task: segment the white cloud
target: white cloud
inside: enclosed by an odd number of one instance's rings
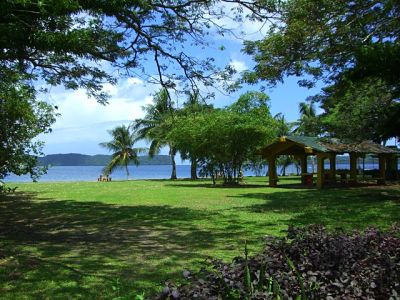
[[[53,132],[45,135],[42,135],[38,138],[46,142],[46,146],[45,150],[46,154],[53,153],[63,153],[72,152],[81,145],[80,153],[100,153],[98,143],[106,141],[109,139],[107,131],[116,126],[124,124],[128,125],[134,119],[143,117],[144,113],[141,107],[152,102],[152,95],[160,87],[149,84],[145,85],[141,79],[135,78],[122,79],[117,85],[106,84],[103,89],[111,95],[108,106],[97,103],[95,99],[89,98],[84,90],[80,89],[73,91],[66,90],[61,88],[52,89],[50,99],[51,103],[58,106],[58,112],[61,114],[53,126]],[[88,145],[93,145],[89,150]]]
[[[138,78],[129,78],[126,80],[128,84],[133,85],[143,85],[143,80],[142,80]]]
[[[92,124],[108,122],[114,122],[120,120],[132,120],[143,116],[142,106],[150,102],[152,98],[150,95],[155,91],[157,87],[153,85],[145,86],[140,79],[130,78],[122,80],[116,85],[106,84],[103,89],[111,95],[108,106],[99,104],[93,99],[89,98],[84,90],[80,89],[73,91],[63,91],[58,94],[52,94],[52,98],[55,105],[59,107],[60,116],[55,123],[54,128],[64,128],[88,126]]]
[[[231,66],[239,73],[248,69],[248,67],[245,61],[242,60],[232,59],[230,63]]]

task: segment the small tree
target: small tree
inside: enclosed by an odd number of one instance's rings
[[[113,152],[112,156],[112,160],[104,167],[103,171],[105,175],[111,174],[115,168],[121,167],[125,167],[127,176],[128,179],[129,175],[129,171],[128,166],[130,162],[133,162],[136,166],[139,165],[138,154],[139,153],[143,152],[147,149],[133,147],[138,139],[135,133],[132,133],[128,127],[124,125],[115,128],[108,132],[112,135],[112,140],[108,142],[100,143],[100,147],[101,146]]]
[[[203,112],[209,112],[213,110],[213,105],[207,104],[201,96],[198,90],[192,93],[188,92],[188,97],[182,108],[178,112],[180,116],[186,116],[192,119],[190,122],[196,122],[196,114]],[[182,159],[189,159],[191,163],[191,180],[197,180],[197,170],[199,159],[192,153],[183,151],[179,149]],[[202,169],[204,172],[203,166]]]
[[[195,113],[195,122],[193,122],[193,116],[183,116],[178,118],[173,129],[168,136],[181,151],[185,151],[192,154],[201,161],[202,167],[207,173],[213,173],[217,172],[224,177],[224,183],[230,183],[237,182],[241,176],[243,163],[255,154],[258,148],[266,144],[271,141],[275,134],[275,122],[271,116],[266,102],[268,98],[264,97],[260,94],[251,94],[247,93],[231,106],[224,109],[216,109],[212,111]]]

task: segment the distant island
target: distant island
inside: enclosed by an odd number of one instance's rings
[[[47,155],[43,157],[39,157],[38,160],[40,165],[63,166],[105,166],[111,159],[111,155],[100,155],[102,154],[94,155],[87,155],[75,153],[71,153],[67,154],[55,154]],[[157,155],[152,158],[148,156],[139,156],[140,165],[171,165],[171,158],[167,155]]]

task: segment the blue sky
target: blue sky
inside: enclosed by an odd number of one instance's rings
[[[45,141],[44,154],[69,153],[98,154],[107,154],[106,150],[98,146],[99,142],[109,141],[109,136],[107,131],[120,124],[128,124],[134,119],[143,117],[142,106],[151,103],[153,94],[158,90],[159,86],[147,83],[138,77],[120,78],[117,85],[106,85],[105,89],[111,96],[108,106],[99,105],[94,99],[89,99],[83,90],[70,91],[59,87],[52,88],[49,94],[43,95],[46,101],[58,106],[60,115],[53,127],[52,133],[39,136],[39,140]],[[196,56],[209,56],[215,58],[215,62],[218,66],[233,65],[239,72],[252,68],[253,64],[251,58],[241,52],[242,42],[233,36],[222,37],[212,34],[210,38],[211,47],[206,49],[198,49],[192,48],[188,49],[189,54]],[[298,117],[298,104],[319,91],[318,87],[311,90],[299,87],[297,83],[298,78],[287,78],[284,83],[265,91],[271,99],[271,114],[283,113],[288,121],[295,121]],[[235,35],[247,39],[257,39],[262,37],[264,31],[259,29],[261,24],[257,23],[247,22],[240,24],[235,24],[229,18],[217,21],[222,25],[233,29]],[[217,107],[222,107],[230,104],[237,100],[239,95],[249,90],[257,90],[261,86],[247,86],[232,95],[221,94],[217,90],[215,99],[209,101]],[[224,46],[224,51],[220,50],[220,46]],[[137,146],[146,146],[144,142]],[[166,150],[162,150],[162,154],[167,154]]]

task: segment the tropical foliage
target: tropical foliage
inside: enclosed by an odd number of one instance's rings
[[[192,117],[192,122],[196,122],[196,114],[202,112],[213,111],[213,105],[207,104],[205,99],[203,98],[198,90],[197,90],[193,92],[188,92],[188,96],[186,101],[184,102],[183,106],[178,112],[180,116]],[[193,154],[189,152],[185,152],[181,150],[181,159],[189,159],[191,163],[191,180],[197,180],[197,174],[198,158]]]
[[[400,250],[399,227],[393,227],[389,232],[383,232],[373,229],[347,234],[330,233],[321,226],[313,226],[306,228],[289,228],[287,238],[267,237],[264,251],[250,258],[245,245],[245,257],[237,257],[230,264],[217,260],[211,260],[199,273],[183,272],[187,283],[176,286],[169,281],[158,299],[246,299],[333,299],[338,298],[361,299],[365,298],[378,299],[396,299],[400,293],[398,266],[400,262]]]
[[[38,156],[42,156],[42,149],[43,143],[32,140],[41,133],[50,131],[50,127],[55,121],[55,112],[56,108],[46,102],[37,100],[35,92],[31,85],[17,75],[12,73],[2,74],[0,73],[0,157],[0,179],[2,179],[10,173],[20,175],[29,173],[34,181],[45,171],[44,168],[36,166]]]
[[[268,34],[263,40],[245,42],[244,51],[252,56],[256,64],[255,69],[244,74],[244,80],[253,83],[263,80],[273,85],[284,80],[288,76],[299,76],[299,84],[308,87],[314,86],[317,81],[327,83],[328,87],[313,100],[318,100],[325,111],[325,124],[329,134],[343,138],[352,138],[360,133],[359,138],[367,138],[379,141],[393,137],[399,136],[398,128],[400,87],[400,59],[399,18],[400,6],[398,1],[386,0],[327,1],[309,0],[291,0],[289,1],[273,1],[277,19],[271,21]],[[313,128],[302,128],[302,131],[317,133]],[[377,120],[376,126],[369,127]],[[358,130],[366,126],[366,131]],[[351,130],[354,124],[355,130]]]
[[[147,139],[150,143],[149,152],[148,152],[151,157],[158,153],[162,147],[166,146],[169,147],[169,154],[171,158],[172,170],[171,175],[171,179],[177,179],[175,157],[177,150],[172,141],[168,138],[168,134],[171,130],[174,124],[175,112],[168,90],[164,88],[154,95],[153,104],[149,104],[143,108],[145,112],[144,118],[135,120],[132,127],[137,131],[138,139]]]
[[[393,95],[392,91],[387,89],[387,85],[378,78],[364,80],[360,82],[354,82],[348,81],[338,86],[326,88],[321,94],[314,98],[322,104],[324,111],[321,117],[322,124],[328,134],[334,137],[352,139],[353,141],[371,139],[379,143],[387,140],[392,137],[400,137],[400,123],[399,119],[400,103],[393,99]]]
[[[176,120],[173,128],[168,137],[176,146],[181,151],[189,153],[194,156],[199,160],[203,175],[210,175],[214,178],[217,174],[223,177],[226,183],[238,182],[242,174],[242,168],[245,161],[251,158],[259,147],[264,145],[270,141],[275,135],[276,130],[275,126],[275,122],[269,111],[268,102],[268,97],[262,93],[249,92],[241,96],[238,101],[223,109],[217,109],[195,113],[189,116],[182,116]]]
[[[119,167],[125,167],[127,177],[129,177],[129,171],[128,166],[131,161],[136,165],[139,165],[138,154],[146,150],[142,148],[134,148],[134,145],[138,139],[135,133],[130,131],[130,128],[124,125],[115,128],[109,132],[112,137],[111,141],[102,143],[99,145],[105,148],[112,152],[113,152],[111,161],[104,167],[103,172],[106,175],[112,174],[113,170]]]
[[[310,102],[301,102],[299,105],[299,110],[300,116],[299,120],[295,124],[296,128],[292,131],[297,135],[312,136],[318,136],[321,132],[321,126],[319,118],[317,115],[315,105],[314,103],[309,101]]]

